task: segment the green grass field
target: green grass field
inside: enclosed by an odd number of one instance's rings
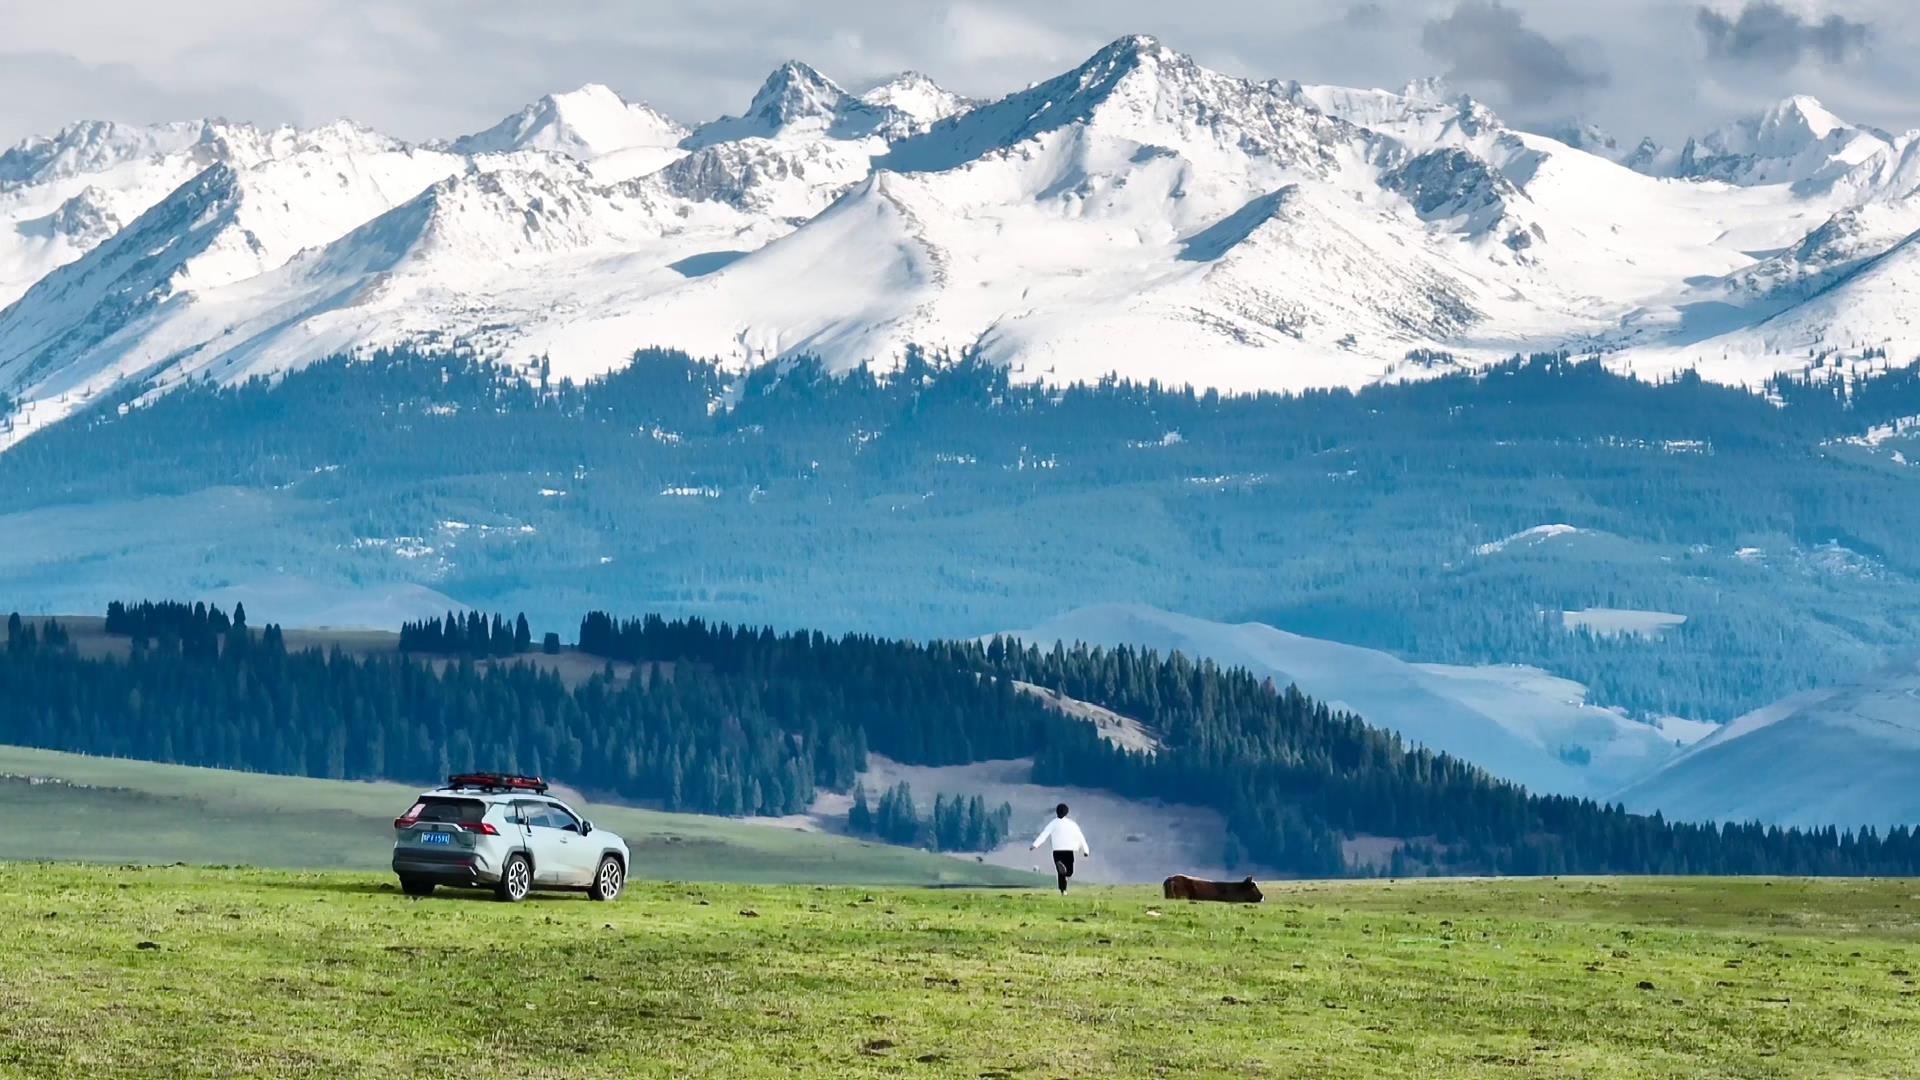
[[[505,906],[472,892],[409,901],[378,873],[0,865],[0,1075],[230,1075],[644,1077],[1649,1077],[1911,1077],[1920,1074],[1914,969],[1920,968],[1920,884],[1906,881],[1538,880],[1272,886],[1262,907],[1166,903],[1144,889],[1089,890],[1061,898],[1047,892],[639,883],[611,906],[568,894]]]
[[[389,866],[393,820],[410,805],[420,788],[395,784],[332,781],[194,768],[0,746],[0,822],[0,860],[76,860],[96,862],[185,863],[300,868],[380,869]],[[1044,882],[1034,875],[925,852],[738,820],[583,803],[577,807],[598,825],[614,830],[630,843],[634,877],[709,881],[889,884],[1016,885]]]

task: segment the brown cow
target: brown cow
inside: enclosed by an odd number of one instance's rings
[[[1184,875],[1172,875],[1163,881],[1163,894],[1166,899],[1183,899],[1193,901],[1213,901],[1243,903],[1258,903],[1263,901],[1263,894],[1251,876],[1239,882],[1222,882],[1198,879]]]

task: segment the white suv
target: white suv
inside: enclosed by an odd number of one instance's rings
[[[611,901],[621,894],[628,869],[628,847],[621,837],[594,826],[546,791],[548,786],[537,778],[494,774],[463,774],[449,777],[447,786],[421,794],[412,808],[396,820],[392,866],[408,896],[428,896],[437,885],[492,886],[499,900],[514,902],[524,899],[532,889],[585,889],[593,900]]]

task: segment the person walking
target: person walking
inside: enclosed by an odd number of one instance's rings
[[[1068,815],[1069,808],[1064,802],[1055,807],[1056,818],[1048,824],[1030,846],[1030,850],[1038,849],[1044,844],[1051,843],[1052,856],[1057,876],[1059,892],[1064,895],[1067,890],[1069,878],[1073,875],[1076,852],[1090,858],[1091,853],[1083,831]]]

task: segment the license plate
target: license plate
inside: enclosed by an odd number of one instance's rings
[[[421,835],[418,839],[421,844],[451,845],[452,840],[451,834],[442,832],[432,832]]]

